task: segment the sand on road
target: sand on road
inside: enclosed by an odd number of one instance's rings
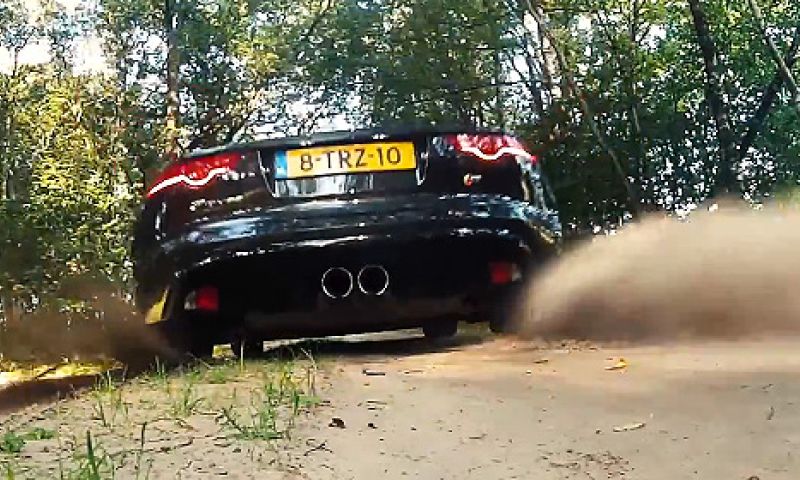
[[[424,340],[384,340],[340,343],[327,396],[330,406],[322,407],[306,432],[312,444],[325,446],[302,458],[302,470],[308,478],[355,479],[466,479],[578,479],[624,478],[639,479],[800,479],[800,340],[792,339],[632,347],[548,346],[506,339],[462,343],[439,351],[425,347]],[[334,418],[342,419],[345,429],[335,426]]]

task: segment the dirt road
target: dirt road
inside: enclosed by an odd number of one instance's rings
[[[46,402],[0,416],[0,471],[10,468],[16,478],[102,478],[122,478],[429,479],[699,479],[708,480],[797,479],[800,472],[800,339],[630,347],[575,345],[544,345],[471,333],[444,347],[407,334],[372,335],[299,346],[317,351],[315,364],[256,359],[243,365],[231,361],[196,367],[184,373],[142,375],[119,386],[105,382],[73,399],[49,406]],[[318,402],[308,409],[303,408],[312,365],[316,373]],[[91,433],[96,459],[89,462],[87,436]],[[292,415],[290,406],[301,407],[302,415]],[[97,466],[101,477],[90,475]],[[285,440],[271,441],[276,433]]]
[[[323,407],[309,429],[310,443],[325,446],[301,458],[302,471],[308,478],[355,479],[466,479],[599,479],[603,478],[662,479],[796,479],[800,471],[800,340],[768,341],[627,348],[545,347],[503,339],[471,344],[467,342],[442,351],[426,352],[424,344],[414,340],[370,341],[331,347],[335,360],[328,407]],[[334,417],[343,420],[345,429],[328,425]],[[615,370],[605,369],[619,364],[621,356],[629,366]]]

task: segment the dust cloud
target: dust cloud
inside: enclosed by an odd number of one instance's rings
[[[0,327],[0,359],[28,364],[44,364],[71,361],[89,361],[115,359],[134,369],[147,368],[158,358],[162,361],[171,361],[178,356],[162,338],[146,326],[143,317],[116,294],[99,287],[86,286],[81,288],[90,308],[88,312],[78,313],[40,309],[34,313],[24,314]]]
[[[651,342],[691,339],[726,339],[761,337],[785,334],[800,334],[800,213],[769,208],[761,211],[726,205],[716,212],[695,214],[688,221],[651,217],[630,226],[616,236],[603,237],[577,247],[534,279],[522,305],[517,328],[524,336],[549,339],[564,338],[598,341]]]

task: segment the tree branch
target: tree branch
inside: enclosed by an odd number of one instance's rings
[[[796,81],[792,73],[790,68],[785,61],[779,50],[767,31],[765,20],[759,7],[755,0],[747,0],[750,6],[754,16],[757,25],[769,50],[770,55],[777,66],[785,84],[792,94],[792,100],[797,108],[800,95]],[[797,110],[800,111],[800,106]]]
[[[530,13],[534,18],[540,30],[547,39],[554,51],[559,68],[567,83],[579,102],[580,107],[593,135],[600,146],[610,158],[614,169],[622,182],[628,196],[627,203],[632,215],[637,216],[641,208],[640,197],[629,180],[628,176],[616,151],[612,148],[607,139],[600,129],[596,120],[595,115],[582,90],[571,73],[565,54],[559,45],[543,14],[536,9],[531,0],[525,0]]]
[[[760,103],[756,111],[747,123],[747,130],[742,139],[739,146],[739,159],[742,160],[746,157],[756,137],[760,132],[767,117],[784,83],[784,77],[781,71],[776,71],[772,80],[768,85],[762,95]],[[800,49],[800,26],[798,26],[793,36],[792,42],[784,60],[787,67],[791,69],[798,60],[798,52]]]
[[[315,29],[316,29],[333,6],[334,2],[331,0],[322,0],[320,11],[313,19],[298,44],[298,49],[294,54],[294,59],[296,63],[303,51],[302,48],[308,41],[313,34]]]

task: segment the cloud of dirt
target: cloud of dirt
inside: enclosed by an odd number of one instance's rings
[[[695,214],[687,221],[651,217],[631,226],[616,236],[603,237],[577,247],[534,279],[524,302],[519,329],[525,336],[551,339],[562,338],[602,341],[638,341],[649,342],[698,338],[726,339],[800,333],[800,213],[770,209],[762,211],[726,206],[715,212]]]
[[[116,359],[135,369],[149,367],[157,357],[164,361],[172,361],[176,354],[159,335],[145,325],[142,315],[135,311],[131,305],[120,298],[118,294],[100,285],[83,285],[81,289],[88,308],[84,312],[72,313],[40,309],[33,313],[25,314],[0,326],[0,360],[38,364],[56,363],[66,360],[86,361]]]

